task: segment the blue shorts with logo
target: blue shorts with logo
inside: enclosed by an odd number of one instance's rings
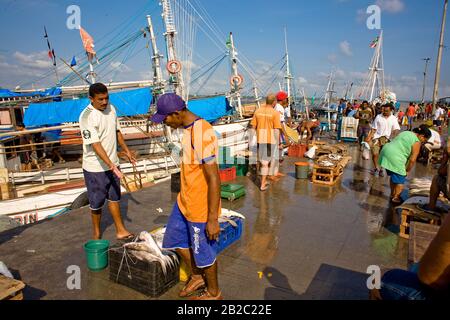
[[[165,249],[187,249],[191,248],[194,257],[195,265],[199,268],[205,268],[214,264],[216,260],[216,250],[214,247],[215,241],[210,241],[207,236],[206,231],[206,223],[196,223],[188,221],[184,216],[180,210],[177,201],[173,208],[172,213],[167,224],[162,247]]]
[[[102,208],[106,200],[114,202],[120,201],[121,197],[120,179],[111,171],[101,172],[90,172],[83,170],[84,177],[87,190],[90,207],[91,210],[98,210]]]
[[[406,183],[406,180],[407,176],[403,176],[391,171],[386,169],[387,175],[390,177],[393,184],[400,184],[402,185]]]

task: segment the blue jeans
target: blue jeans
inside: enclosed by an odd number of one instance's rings
[[[417,274],[412,272],[398,269],[394,269],[387,272],[382,276],[380,293],[384,301],[385,300],[431,300],[431,289],[422,284],[419,280]]]

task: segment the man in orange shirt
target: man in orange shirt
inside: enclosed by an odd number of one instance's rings
[[[221,300],[222,296],[218,285],[216,251],[214,246],[218,238],[220,230],[218,219],[221,210],[220,189],[220,181],[217,161],[218,149],[217,138],[211,125],[188,110],[182,98],[173,93],[161,95],[157,102],[157,113],[151,118],[154,123],[164,123],[175,129],[183,127],[181,175],[181,189],[166,228],[163,243],[163,249],[175,249],[185,262],[187,266],[191,266],[192,275],[180,293],[180,297],[186,297],[192,295],[198,290],[206,286],[207,287],[192,299],[197,300]]]
[[[277,102],[277,97],[273,94],[269,94],[266,99],[266,105],[260,108],[256,111],[250,124],[252,128],[256,130],[258,149],[258,158],[261,164],[261,191],[267,190],[268,186],[267,180],[268,176],[275,178],[279,175],[278,171],[279,161],[279,151],[278,144],[280,132],[282,128],[280,120],[280,114],[274,108]]]
[[[414,118],[416,114],[416,109],[413,103],[411,101],[410,103],[406,113],[408,120],[408,131],[411,131],[413,126]]]

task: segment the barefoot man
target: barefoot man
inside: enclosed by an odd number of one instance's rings
[[[280,120],[280,114],[274,108],[278,98],[273,94],[269,94],[266,99],[266,105],[260,108],[256,111],[250,124],[252,128],[256,130],[258,147],[258,159],[261,164],[261,188],[260,186],[261,191],[267,190],[268,186],[267,180],[269,175],[271,180],[279,179],[280,175],[278,171],[279,161],[279,149],[278,147],[280,131],[282,127]]]
[[[89,91],[89,96],[91,104],[86,107],[81,114],[79,120],[81,133],[83,141],[83,170],[85,182],[87,189],[93,224],[93,239],[101,239],[101,234],[100,225],[102,208],[106,200],[108,200],[108,207],[114,221],[116,229],[116,236],[118,240],[126,240],[131,239],[135,236],[127,231],[122,220],[119,203],[121,197],[120,186],[120,179],[123,175],[119,169],[119,160],[117,154],[117,145],[118,143],[131,162],[136,160],[126,145],[123,137],[120,131],[120,127],[114,106],[109,104],[109,97],[107,87],[101,83],[97,83],[90,86]]]

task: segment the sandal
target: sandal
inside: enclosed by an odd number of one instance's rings
[[[207,289],[205,289],[197,295],[190,298],[190,300],[223,300],[223,299],[221,291],[220,290],[216,296],[212,296]]]
[[[192,276],[191,276],[186,283],[186,284],[180,292],[178,297],[182,297],[182,298],[191,296],[193,294],[198,290],[205,287],[205,282],[203,278],[203,277],[196,279],[192,278]]]
[[[395,205],[400,205],[402,202],[402,200],[400,199],[401,198],[395,197],[391,199],[391,202]]]

